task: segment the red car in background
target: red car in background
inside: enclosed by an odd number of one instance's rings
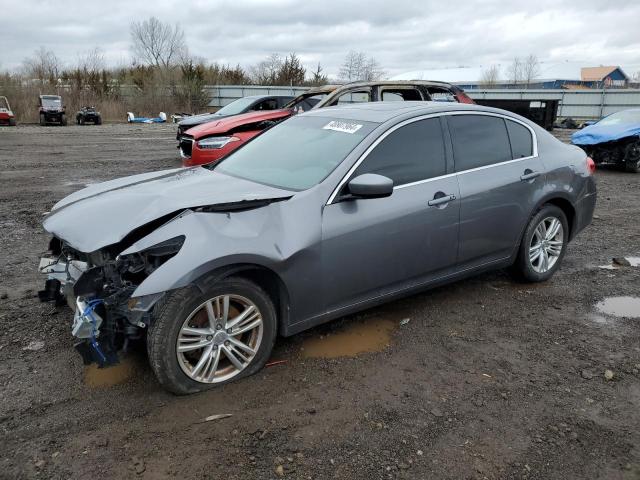
[[[219,160],[267,128],[292,115],[292,110],[288,109],[266,111],[251,112],[222,119],[193,127],[181,136],[179,145],[183,166],[194,166],[214,162]]]
[[[409,81],[389,81],[355,82],[340,86],[332,85],[311,89],[300,95],[287,104],[283,109],[260,112],[250,112],[203,124],[188,130],[179,137],[179,147],[184,166],[194,166],[217,161],[266,129],[297,113],[311,109],[356,103],[384,101],[438,101],[474,104],[473,100],[458,87],[449,83],[419,80]]]
[[[3,96],[0,96],[0,125],[4,125],[15,126],[16,124],[15,116],[12,111],[7,98]]]

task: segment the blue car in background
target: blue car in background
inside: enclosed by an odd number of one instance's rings
[[[629,109],[609,115],[596,123],[572,134],[572,143],[580,147],[593,159],[596,164],[612,164],[623,168],[629,172],[640,173],[640,109]]]

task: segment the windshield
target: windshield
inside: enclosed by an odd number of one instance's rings
[[[627,124],[640,123],[640,110],[634,110],[627,110],[615,113],[606,117],[598,122],[598,125],[602,125],[605,126],[610,125]]]
[[[62,103],[61,101],[61,97],[55,96],[43,96],[42,99],[42,105],[45,107],[60,107]]]
[[[316,106],[320,101],[326,97],[330,93],[317,93],[315,94],[304,94],[297,97],[285,105],[284,108],[295,108],[297,112],[301,112],[310,110]]]
[[[244,97],[239,99],[238,99],[223,107],[215,113],[218,115],[234,115],[242,113],[256,101],[256,98]]]
[[[296,116],[256,137],[241,148],[231,154],[221,162],[207,167],[223,173],[255,182],[289,190],[305,190],[321,182],[378,124],[368,122],[336,119],[324,117],[314,117]]]

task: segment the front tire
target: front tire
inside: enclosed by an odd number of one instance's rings
[[[10,118],[9,121],[9,126],[16,126],[17,122],[16,124],[16,119],[14,118]]]
[[[39,122],[40,126],[45,126],[46,124],[46,118],[44,113],[40,113],[39,118]]]
[[[217,282],[203,293],[194,287],[187,287],[170,293],[154,308],[154,318],[147,334],[149,363],[160,383],[168,390],[176,394],[188,394],[203,391],[251,375],[261,369],[267,361],[274,345],[277,331],[276,313],[272,300],[259,286],[243,278],[231,277]]]
[[[515,263],[510,270],[517,279],[527,282],[542,282],[548,280],[559,268],[566,252],[569,232],[567,217],[561,209],[554,205],[546,204],[531,218],[523,236]]]
[[[63,114],[61,117],[60,122],[61,126],[67,126],[67,122],[66,115]]]

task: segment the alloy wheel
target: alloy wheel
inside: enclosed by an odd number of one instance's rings
[[[216,383],[228,380],[239,374],[251,363],[258,351],[263,337],[263,317],[256,305],[246,297],[231,294],[217,296],[198,306],[185,320],[178,334],[176,349],[178,362],[183,372],[192,380],[203,383]]]
[[[563,226],[559,219],[555,217],[547,217],[540,222],[535,229],[531,241],[529,251],[529,260],[533,270],[539,273],[545,273],[552,269],[557,262],[563,250],[564,238]]]

